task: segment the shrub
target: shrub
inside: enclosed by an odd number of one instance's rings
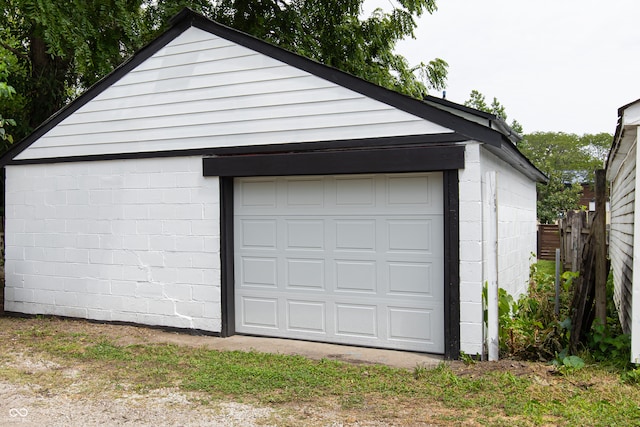
[[[555,284],[554,275],[549,272],[553,270],[553,262],[540,261],[532,266],[528,292],[516,301],[503,289],[499,289],[499,334],[501,355],[527,360],[554,361],[556,366],[569,371],[581,367],[581,359],[574,355],[568,354],[567,348],[571,329],[570,310],[573,281],[578,277],[578,273],[564,272],[561,276],[559,315],[555,316]],[[629,369],[630,337],[622,333],[613,299],[613,282],[610,274],[607,284],[607,325],[594,322],[585,345],[586,356],[597,362],[603,362],[622,369]],[[628,377],[639,375],[634,371]]]

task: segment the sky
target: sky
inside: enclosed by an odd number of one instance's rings
[[[426,14],[419,18],[415,38],[399,42],[396,51],[406,57],[411,65],[442,57],[449,65],[446,96],[449,101],[464,103],[474,88],[484,94],[488,104],[496,97],[506,108],[507,122],[516,119],[524,128],[524,133],[547,131],[582,134],[604,132],[613,134],[616,129],[618,108],[640,98],[640,0],[437,0],[438,10],[432,15]],[[395,0],[372,0],[367,6],[378,5],[383,8]],[[442,96],[441,92],[431,90],[430,95]]]

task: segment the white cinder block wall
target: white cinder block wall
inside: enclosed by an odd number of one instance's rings
[[[480,150],[480,144],[471,142],[466,145],[465,152],[465,168],[459,171],[459,190],[460,262],[460,350],[470,355],[481,354],[483,350],[482,279],[483,258],[482,235],[482,196]]]
[[[9,311],[57,315],[216,331],[221,328],[219,229],[219,184],[217,178],[203,178],[201,157],[151,159],[65,163],[6,167],[6,276],[5,309]]]
[[[485,279],[485,268],[483,254],[483,246],[489,244],[483,234],[483,222],[489,219],[483,217],[483,200],[485,175],[486,171],[496,171],[498,210],[498,285],[516,297],[527,290],[530,263],[535,260],[530,256],[537,249],[536,192],[535,182],[523,176],[506,163],[487,151],[479,143],[468,143],[465,150],[465,169],[459,171],[460,213],[460,337],[461,351],[470,354],[482,354],[483,349],[482,300],[482,289]]]
[[[537,248],[536,183],[517,172],[514,168],[485,149],[481,147],[481,165],[483,186],[487,171],[496,171],[498,232],[498,286],[504,289],[515,298],[527,292],[530,268],[531,263],[535,261],[535,255]]]

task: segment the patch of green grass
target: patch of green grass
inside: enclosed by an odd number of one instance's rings
[[[454,425],[472,421],[485,425],[525,426],[534,425],[640,425],[640,387],[630,381],[622,383],[619,372],[593,365],[562,376],[547,374],[549,368],[540,369],[545,381],[534,380],[535,375],[489,368],[483,362],[456,368],[444,362],[434,367],[418,366],[414,370],[398,369],[382,366],[355,365],[329,360],[313,361],[300,356],[234,351],[222,351],[165,344],[121,345],[101,335],[72,334],[60,329],[39,327],[2,333],[1,351],[11,347],[15,354],[25,354],[54,361],[61,366],[58,370],[32,373],[2,366],[12,360],[0,362],[0,379],[35,384],[50,388],[57,384],[64,387],[71,381],[59,372],[69,368],[80,369],[82,381],[93,381],[94,389],[85,387],[88,394],[110,390],[116,393],[131,389],[142,392],[168,387],[198,393],[199,401],[208,402],[230,398],[235,400],[274,405],[299,404],[303,402],[321,407],[336,405],[344,411],[360,411],[362,417],[392,420],[396,413],[408,413],[423,420],[441,421]],[[433,408],[443,410],[433,415]]]
[[[537,270],[541,273],[555,277],[555,261],[543,260],[538,260],[536,263]],[[562,273],[562,270],[559,272]]]

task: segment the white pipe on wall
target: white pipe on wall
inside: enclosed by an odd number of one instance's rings
[[[488,361],[496,361],[499,357],[499,335],[498,312],[498,237],[497,184],[497,171],[489,171],[485,173],[485,208],[486,215],[484,219],[485,261],[485,272],[487,291],[487,339]]]

